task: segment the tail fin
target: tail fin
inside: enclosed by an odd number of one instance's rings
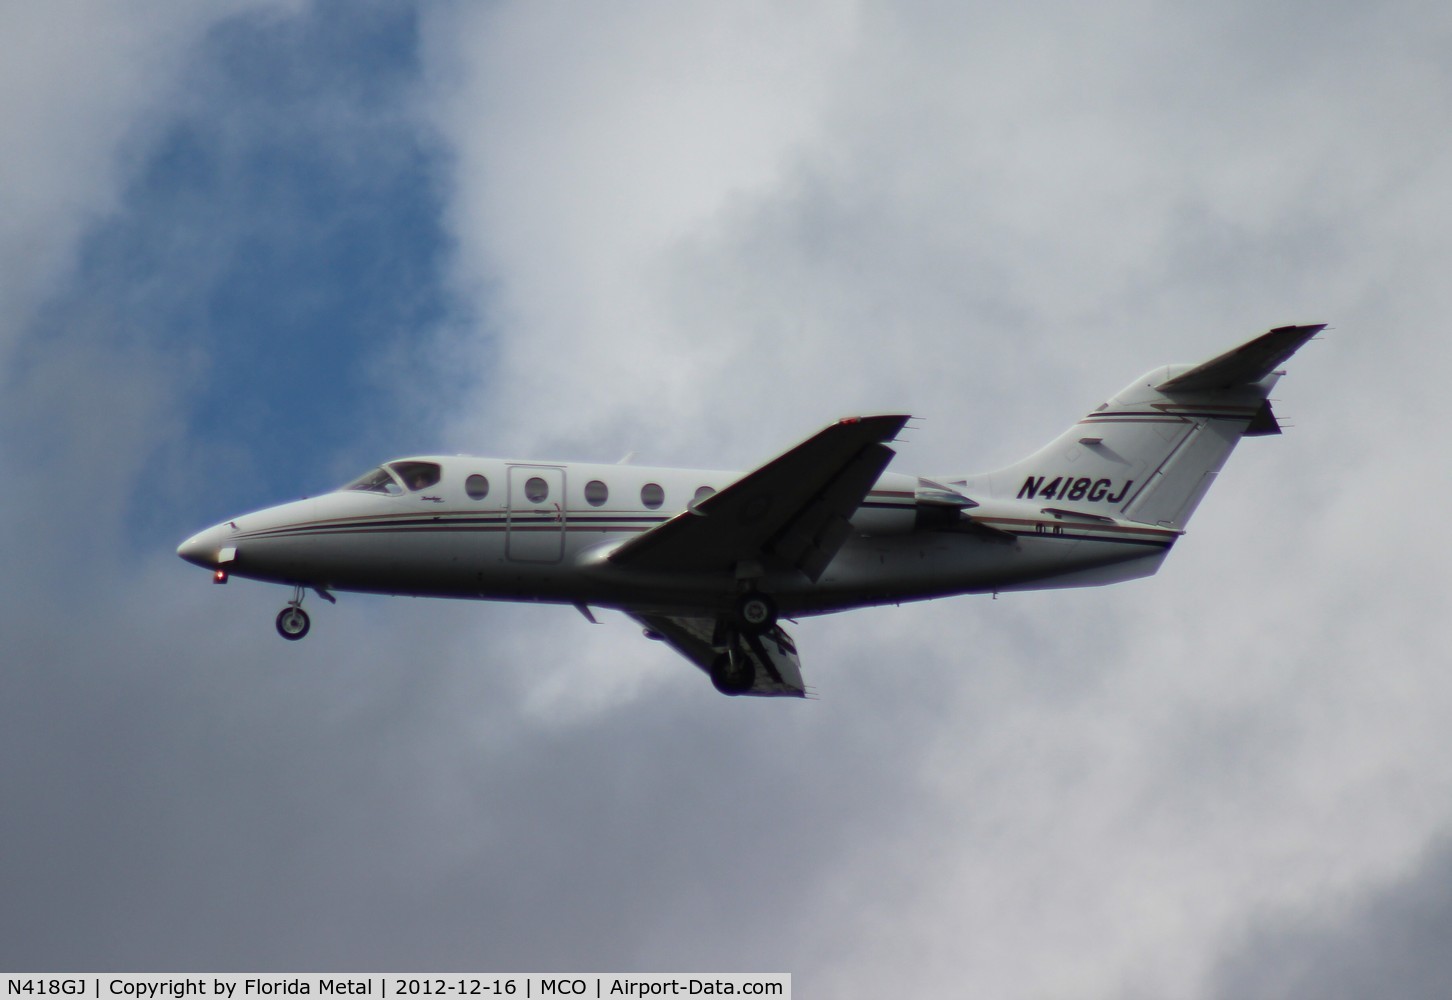
[[[1105,402],[1039,452],[1007,468],[962,482],[967,495],[1031,501],[1053,511],[1114,517],[1177,529],[1184,527],[1241,437],[1281,432],[1267,397],[1282,373],[1275,370],[1325,325],[1279,327],[1226,353],[1194,366],[1171,366],[1148,373]]]

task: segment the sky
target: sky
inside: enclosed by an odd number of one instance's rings
[[[1446,494],[1445,422],[1452,308],[1452,13],[1434,3],[902,3],[426,2],[0,3],[0,458],[13,483],[0,497],[0,966],[12,971],[790,971],[798,995],[1173,998],[1438,997],[1452,974],[1452,691],[1444,623],[1452,527],[1414,511]],[[1110,588],[953,599],[807,620],[793,630],[816,701],[722,699],[700,673],[611,612],[594,626],[571,609],[340,595],[296,645],[273,633],[286,590],[240,580],[219,588],[173,553],[191,532],[243,511],[327,490],[391,456],[454,453],[748,469],[845,413],[914,412],[893,469],[930,474],[983,472],[1027,454],[1149,367],[1200,360],[1289,322],[1331,325],[1293,359],[1275,397],[1287,434],[1245,442],[1157,577]]]

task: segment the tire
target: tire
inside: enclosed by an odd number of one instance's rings
[[[744,631],[757,636],[767,632],[776,625],[778,616],[776,606],[771,598],[759,592],[752,591],[742,595],[737,602],[737,616]]]
[[[713,661],[710,673],[712,683],[720,693],[731,696],[741,695],[751,690],[754,684],[756,671],[754,661],[742,651],[734,653],[722,653]]]
[[[276,619],[276,628],[279,635],[290,641],[300,640],[306,636],[310,629],[310,619],[306,612],[299,607],[290,605],[281,610]]]

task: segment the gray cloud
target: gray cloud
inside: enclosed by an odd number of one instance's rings
[[[696,102],[689,122],[589,74],[553,76],[545,90],[495,81],[491,45],[521,28],[463,33],[482,70],[462,85],[488,113],[443,118],[463,157],[463,196],[463,267],[480,266],[510,304],[510,330],[486,419],[540,448],[572,450],[647,432],[665,459],[699,462],[707,450],[744,464],[837,413],[906,406],[929,417],[899,461],[902,468],[969,471],[1020,455],[1145,367],[1200,356],[1273,323],[1329,318],[1339,329],[1297,358],[1283,392],[1297,431],[1239,454],[1161,579],[1110,593],[1016,597],[990,609],[965,602],[822,623],[809,645],[818,679],[842,664],[862,664],[851,680],[931,676],[931,705],[910,729],[931,739],[924,757],[899,759],[906,780],[931,782],[911,814],[858,819],[854,857],[827,886],[798,885],[802,966],[846,995],[964,980],[996,995],[1181,991],[1204,978],[1247,907],[1313,905],[1319,891],[1363,892],[1447,821],[1399,793],[1408,762],[1436,759],[1439,678],[1411,666],[1432,642],[1418,623],[1442,574],[1413,537],[1427,529],[1370,518],[1382,490],[1417,465],[1422,447],[1402,422],[1446,412],[1407,369],[1446,358],[1443,345],[1391,332],[1434,322],[1442,242],[1413,216],[1432,189],[1401,188],[1401,177],[1434,177],[1448,150],[1416,123],[1436,120],[1448,90],[1428,48],[1401,44],[1398,11],[1342,21],[1302,12],[1096,10],[1093,18],[956,17],[938,8],[858,9],[851,35],[812,54],[819,82],[761,108],[762,134],[741,127],[730,90]],[[701,130],[726,149],[715,206],[640,194]],[[674,47],[709,49],[715,33],[626,33],[632,66]],[[674,77],[676,92],[708,86],[706,70]],[[578,296],[558,296],[551,263],[563,265]],[[590,199],[577,227],[558,224],[573,199]],[[598,134],[660,137],[596,149]],[[795,111],[817,118],[794,133],[780,131]],[[591,431],[580,429],[573,401],[588,401]],[[1385,265],[1408,261],[1392,296]],[[1015,678],[983,689],[992,670]]]
[[[843,997],[967,990],[993,996],[1197,996],[1295,993],[1329,949],[1349,940],[1348,981],[1373,970],[1412,995],[1439,961],[1405,926],[1445,922],[1432,892],[1449,821],[1439,614],[1446,527],[1387,509],[1387,497],[1435,495],[1439,457],[1422,430],[1443,418],[1445,268],[1444,14],[1408,4],[1351,13],[1301,7],[997,12],[928,5],[703,13],[638,2],[583,21],[562,6],[428,9],[420,107],[456,156],[447,209],[457,242],[453,288],[477,322],[432,341],[471,382],[422,411],[448,448],[728,466],[750,464],[843,412],[904,406],[927,417],[897,461],[903,470],[972,472],[1026,452],[1150,365],[1205,356],[1278,322],[1331,320],[1337,328],[1297,356],[1279,394],[1296,427],[1285,438],[1247,442],[1159,578],[1112,589],[957,600],[803,622],[797,633],[819,702],[789,705],[730,702],[616,615],[593,627],[568,610],[345,598],[296,649],[270,634],[282,592],[241,582],[217,588],[164,552],[128,564],[124,526],[107,517],[26,557],[47,587],[11,586],[1,749],[7,859],[0,962],[66,968],[774,968],[796,972],[798,990]],[[106,435],[78,422],[65,451],[103,454]],[[174,418],[165,406],[137,416],[132,442]],[[9,426],[44,406],[39,382]],[[1296,926],[1336,905],[1348,918]],[[81,574],[97,546],[116,554]]]
[[[1412,862],[1411,871],[1377,891],[1312,913],[1264,915],[1247,923],[1240,942],[1223,961],[1213,995],[1244,998],[1303,997],[1352,998],[1389,991],[1409,1000],[1442,996],[1452,970],[1446,946],[1446,931],[1452,920],[1452,857],[1444,839]]]

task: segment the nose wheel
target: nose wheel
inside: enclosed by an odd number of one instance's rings
[[[297,606],[289,605],[279,612],[276,619],[276,628],[280,636],[291,641],[300,640],[306,636],[310,628],[310,619],[307,613]]]
[[[310,628],[310,617],[302,608],[303,588],[299,586],[294,589],[293,599],[276,616],[276,630],[281,637],[290,641],[300,640],[306,636]]]

